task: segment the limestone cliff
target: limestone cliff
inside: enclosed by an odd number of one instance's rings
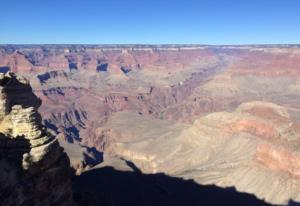
[[[34,94],[27,80],[16,76],[12,73],[0,74],[0,75],[0,205],[6,206],[13,205],[27,205],[34,206],[38,205],[49,206],[54,206],[58,205],[67,206],[72,204],[72,195],[69,165],[69,160],[67,156],[63,151],[55,137],[51,135],[41,123],[41,117],[37,110],[42,103]]]

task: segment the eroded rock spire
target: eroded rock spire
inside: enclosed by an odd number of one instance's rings
[[[28,81],[11,73],[2,74],[0,76],[0,205],[33,205],[54,206],[59,205],[66,206],[71,205],[72,197],[70,174],[69,160],[67,156],[63,151],[55,137],[50,134],[42,124],[42,120],[40,115],[37,110],[41,104],[40,99],[35,96]]]

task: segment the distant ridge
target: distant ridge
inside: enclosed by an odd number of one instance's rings
[[[94,48],[173,48],[192,47],[248,47],[263,48],[267,47],[268,48],[274,48],[278,47],[283,48],[290,48],[288,47],[300,48],[300,44],[239,44],[241,45],[235,44],[222,45],[198,44],[0,44],[0,47],[5,47],[26,48],[32,48],[43,47],[45,46],[49,48],[55,48],[59,47],[60,48],[72,47],[79,48],[77,47]]]

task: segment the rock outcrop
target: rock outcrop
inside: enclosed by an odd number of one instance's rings
[[[0,205],[6,206],[19,205],[28,205],[35,206],[39,205],[48,206],[68,206],[72,204],[72,194],[70,176],[69,160],[67,156],[63,151],[55,137],[51,135],[41,123],[41,117],[37,110],[41,104],[41,100],[35,96],[27,80],[16,76],[11,73],[0,74]]]
[[[30,80],[34,92],[44,103],[39,109],[47,127],[55,133],[71,159],[71,163],[78,173],[102,161],[107,154],[131,161],[144,173],[162,172],[190,179],[202,184],[215,184],[221,186],[233,186],[242,191],[254,194],[258,197],[275,204],[287,204],[290,198],[299,203],[300,145],[300,46],[294,45],[205,46],[197,45],[45,45],[30,46],[3,45],[0,49],[0,72],[12,71],[20,73]],[[19,103],[3,102],[2,116],[13,115]],[[15,144],[23,144],[24,139],[14,139]],[[21,158],[23,162],[23,153],[28,153],[31,160],[31,151],[21,151]]]

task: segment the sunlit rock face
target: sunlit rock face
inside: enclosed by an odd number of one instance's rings
[[[291,110],[272,103],[256,101],[241,104],[234,112],[218,112],[207,115],[196,120],[192,124],[172,123],[127,112],[120,112],[111,116],[103,127],[110,130],[111,135],[117,136],[106,150],[107,154],[131,161],[145,173],[151,174],[164,172],[169,175],[195,180],[198,184],[214,184],[224,188],[234,186],[237,190],[250,193],[273,204],[287,204],[290,199],[300,202],[299,189],[299,163],[300,159],[299,146],[300,140],[295,121],[290,118]]]
[[[70,156],[73,167],[77,169],[79,173],[99,163],[108,156],[132,161],[143,173],[153,173],[162,172],[172,175],[194,180],[200,184],[214,184],[222,187],[235,186],[237,190],[253,194],[273,204],[286,204],[290,199],[299,202],[299,184],[300,90],[300,47],[296,45],[224,46],[203,46],[179,45],[157,46],[146,45],[102,46],[62,46],[0,46],[0,71],[4,72],[8,70],[20,73],[29,79],[35,93],[44,103],[39,109],[47,127],[53,131]],[[14,111],[19,111],[19,107],[11,107],[10,111],[0,110],[2,116],[10,112],[15,119]],[[7,105],[7,101],[0,104]]]
[[[72,195],[70,177],[69,159],[63,151],[55,137],[50,134],[42,124],[40,115],[37,111],[41,103],[40,99],[34,95],[28,81],[11,73],[2,74],[0,76],[0,89],[1,91],[0,104],[0,197],[1,205],[60,205],[67,206],[71,205]]]

